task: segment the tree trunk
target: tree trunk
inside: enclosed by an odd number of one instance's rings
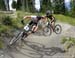
[[[28,0],[26,0],[26,11],[29,11],[28,2]]]
[[[22,0],[21,4],[22,2],[22,10],[23,12],[25,8],[24,5],[25,5],[24,0]]]

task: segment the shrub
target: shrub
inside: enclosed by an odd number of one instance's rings
[[[3,22],[1,22],[5,25],[12,25],[12,18],[11,18],[8,16],[7,16],[3,18]]]
[[[61,40],[62,45],[63,44],[67,41],[66,37],[62,37],[64,38]]]
[[[65,48],[68,49],[72,46],[75,46],[75,38],[70,37],[66,38],[68,37],[63,37],[63,39],[61,41],[62,44],[65,44]]]

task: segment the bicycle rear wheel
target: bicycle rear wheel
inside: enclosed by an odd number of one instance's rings
[[[16,41],[22,38],[23,32],[20,32],[17,36],[10,40],[9,45],[14,45],[12,44],[16,43]]]
[[[52,32],[51,28],[47,26],[43,29],[43,35],[48,36],[50,36]]]
[[[54,31],[56,34],[60,34],[62,30],[62,29],[61,25],[57,24],[58,25],[55,25]]]

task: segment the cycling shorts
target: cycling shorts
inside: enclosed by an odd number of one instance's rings
[[[31,21],[30,20],[29,25],[33,25],[37,26],[38,23]]]

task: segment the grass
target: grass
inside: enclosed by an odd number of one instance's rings
[[[3,47],[3,43],[1,39],[0,40],[0,49],[4,48]]]
[[[59,14],[57,15],[53,15],[57,18],[56,19],[62,22],[64,22],[72,25],[75,26],[75,18],[63,15]]]
[[[61,41],[62,44],[65,44],[64,48],[67,50],[72,46],[75,46],[75,38],[69,37],[63,37]]]

